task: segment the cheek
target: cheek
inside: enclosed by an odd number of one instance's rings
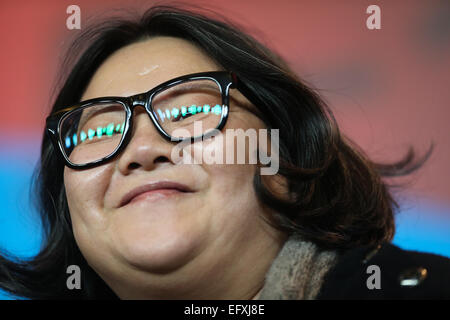
[[[105,212],[103,212],[104,196],[107,190],[113,166],[110,163],[102,166],[86,170],[74,170],[66,167],[64,171],[64,181],[69,209],[72,221],[74,232],[83,228],[105,229]]]
[[[226,135],[222,135],[223,140],[215,138],[211,140],[193,144],[190,152],[196,160],[202,160],[201,165],[209,177],[209,186],[206,197],[208,210],[212,213],[211,219],[215,222],[211,224],[211,230],[217,235],[223,234],[228,234],[227,230],[234,234],[243,227],[258,219],[258,215],[261,209],[257,200],[253,185],[253,178],[257,170],[256,164],[248,164],[248,157],[245,156],[250,151],[247,145],[243,153],[239,146],[234,143],[229,143],[233,139],[226,139]],[[244,155],[245,158],[240,165],[238,161],[238,155]]]
[[[186,151],[188,155],[188,160],[192,163],[200,164],[204,170],[208,173],[212,187],[216,188],[220,185],[221,192],[235,190],[237,185],[239,188],[246,187],[252,180],[257,168],[256,164],[257,160],[256,156],[257,142],[253,137],[248,140],[241,134],[236,134],[219,134],[216,136],[190,145]]]
[[[229,120],[225,128],[221,132],[217,131],[213,137],[187,146],[186,150],[187,158],[190,163],[199,163],[208,174],[211,186],[210,184],[208,199],[212,199],[212,202],[229,207],[234,204],[249,206],[257,206],[253,183],[254,176],[259,170],[257,163],[258,159],[257,151],[260,143],[259,139],[259,129],[263,128],[262,122],[257,118],[246,113],[235,113]]]

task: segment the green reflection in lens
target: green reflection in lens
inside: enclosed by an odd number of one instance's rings
[[[177,108],[173,108],[171,112],[173,117],[176,118],[177,118],[179,114],[179,110]]]
[[[106,135],[108,136],[112,136],[114,131],[114,123],[110,123],[106,128]]]
[[[95,131],[91,129],[89,129],[88,132],[88,136],[89,140],[92,140],[93,136],[94,138],[95,132]]]
[[[83,131],[81,131],[80,135],[80,139],[82,143],[87,137],[86,133]]]
[[[162,114],[162,112],[159,108],[157,111],[159,115],[161,121],[164,122],[165,116],[163,112]]]
[[[159,120],[163,123],[165,119],[170,119],[171,117],[174,119],[178,118],[179,116],[184,117],[187,115],[194,115],[202,112],[205,114],[209,114],[210,112],[217,115],[221,115],[222,111],[222,106],[218,104],[211,108],[210,104],[206,104],[203,106],[192,105],[188,107],[184,106],[183,105],[180,109],[175,107],[170,110],[168,108],[164,111],[157,109],[156,111],[159,116]],[[117,132],[117,127],[116,130]]]
[[[195,105],[191,105],[188,110],[190,114],[195,115],[197,111],[197,109]]]
[[[211,112],[215,113],[216,115],[220,115],[222,113],[221,106],[217,104],[218,105],[216,105],[212,108]]]

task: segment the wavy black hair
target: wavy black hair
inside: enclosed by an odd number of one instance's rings
[[[135,18],[108,19],[87,29],[72,44],[63,65],[68,71],[60,86],[51,113],[78,102],[97,68],[115,51],[137,41],[156,36],[170,36],[184,39],[196,45],[226,70],[235,72],[246,88],[267,128],[279,128],[280,160],[279,175],[287,180],[289,193],[281,198],[272,193],[261,175],[254,175],[254,189],[260,201],[275,212],[267,221],[287,235],[294,233],[323,247],[342,250],[359,246],[373,246],[392,240],[395,228],[394,214],[399,207],[392,194],[392,188],[400,185],[389,185],[381,178],[407,175],[423,165],[433,150],[433,144],[423,157],[417,158],[411,147],[403,160],[392,164],[374,163],[347,137],[340,132],[332,113],[319,95],[289,69],[288,65],[276,54],[223,18],[211,18],[206,14],[178,7],[156,6]],[[0,288],[18,296],[34,299],[113,299],[118,298],[87,263],[75,242],[63,182],[64,164],[44,132],[40,159],[35,176],[35,192],[39,201],[39,210],[45,234],[41,251],[32,259],[22,260],[4,254],[0,256]],[[82,290],[68,290],[66,286],[66,268],[73,263],[83,269]]]

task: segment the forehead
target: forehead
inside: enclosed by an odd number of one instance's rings
[[[198,72],[222,70],[209,56],[208,56],[201,50],[186,40],[169,37],[155,37],[135,43],[120,49],[110,56],[98,69],[95,73],[83,95],[82,100],[106,96],[128,96],[147,91],[152,88],[163,82],[182,75]]]

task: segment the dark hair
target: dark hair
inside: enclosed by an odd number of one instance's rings
[[[184,39],[198,46],[226,70],[235,72],[245,85],[267,128],[280,128],[280,165],[279,174],[287,179],[289,190],[288,198],[280,199],[267,188],[264,176],[256,174],[254,178],[254,188],[261,202],[276,212],[267,221],[288,235],[294,233],[325,248],[345,249],[357,246],[372,246],[392,239],[394,232],[394,213],[399,207],[388,189],[395,186],[382,181],[380,177],[390,177],[408,174],[423,164],[431,153],[433,145],[422,159],[416,161],[411,147],[404,160],[391,164],[380,164],[372,162],[350,139],[341,134],[330,110],[319,96],[293,73],[280,57],[249,36],[241,32],[230,23],[211,19],[201,14],[173,7],[159,6],[147,10],[139,20],[111,19],[86,30],[72,45],[64,65],[69,66],[70,71],[59,91],[53,106],[52,113],[79,101],[93,74],[106,58],[118,49],[151,36],[171,36]],[[112,291],[88,265],[74,239],[63,181],[64,164],[58,157],[48,137],[44,133],[40,161],[36,174],[36,188],[45,235],[42,249],[38,255],[29,260],[21,261],[5,255],[0,256],[0,288],[19,296],[42,299],[51,298],[117,298]],[[83,269],[82,290],[67,290],[66,285],[66,268],[74,263]],[[78,59],[74,66],[70,66],[73,58]],[[78,57],[75,53],[85,51]]]

